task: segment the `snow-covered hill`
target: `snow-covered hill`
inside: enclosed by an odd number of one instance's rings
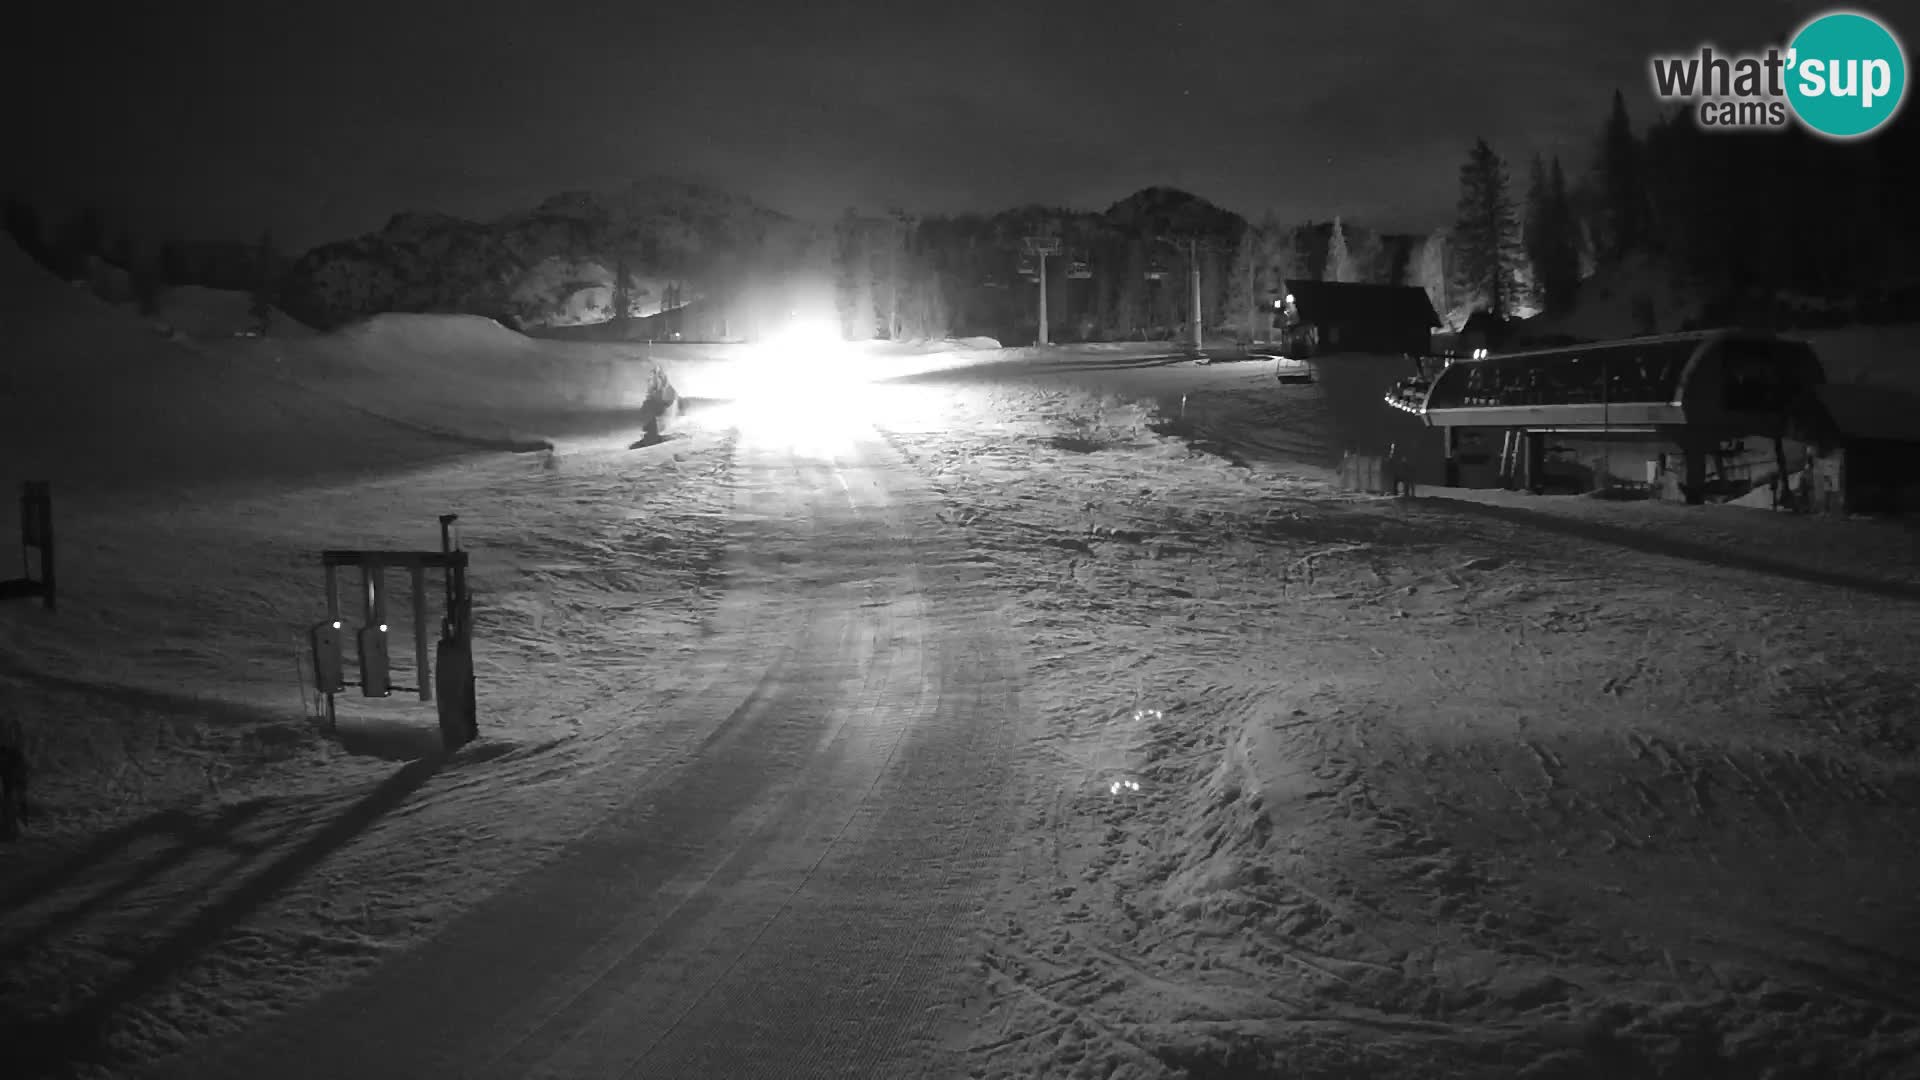
[[[269,486],[401,467],[495,450],[533,448],[587,429],[636,430],[671,404],[674,392],[662,364],[636,349],[534,341],[481,318],[426,315],[387,315],[323,335],[288,333],[255,338],[185,333],[63,282],[6,240],[0,240],[0,459],[8,463],[3,481],[48,480],[63,494],[175,491],[206,486]],[[222,310],[244,296],[211,290],[174,290],[161,310],[217,329]]]

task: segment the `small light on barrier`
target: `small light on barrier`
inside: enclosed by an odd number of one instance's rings
[[[386,633],[389,627],[385,624],[380,624],[378,627],[379,632]]]

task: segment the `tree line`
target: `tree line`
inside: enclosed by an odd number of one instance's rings
[[[1284,223],[1270,215],[1253,221],[1175,188],[1149,188],[1096,213],[1033,205],[991,215],[848,214],[805,240],[812,254],[797,254],[786,237],[685,272],[687,295],[720,315],[711,325],[730,334],[775,320],[789,305],[778,279],[818,256],[846,334],[856,338],[927,338],[980,335],[1029,341],[1037,334],[1037,274],[1047,277],[1050,340],[1175,338],[1191,320],[1190,270],[1200,270],[1199,317],[1209,330],[1242,337],[1258,335],[1289,278],[1421,286],[1444,316],[1480,309],[1502,316],[1570,310],[1593,274],[1644,257],[1678,274],[1705,303],[1707,321],[1777,323],[1787,302],[1825,301],[1837,318],[1920,319],[1920,131],[1920,115],[1910,109],[1870,139],[1838,144],[1795,129],[1744,133],[1702,130],[1686,109],[1672,109],[1637,131],[1617,91],[1581,161],[1531,156],[1523,179],[1485,139],[1475,140],[1458,170],[1459,197],[1453,222],[1423,235],[1388,234],[1351,221]],[[265,232],[253,245],[191,246],[176,240],[144,244],[97,209],[85,209],[49,228],[30,204],[12,197],[5,202],[5,227],[30,255],[70,281],[117,273],[144,307],[168,286],[197,285],[252,292],[261,310],[277,296],[290,263]],[[1064,253],[1043,263],[1020,254],[1024,236],[1057,237]],[[640,266],[602,251],[619,291]],[[616,294],[611,311],[629,306]]]
[[[1203,325],[1243,337],[1256,331],[1287,278],[1421,286],[1443,316],[1484,310],[1502,318],[1571,311],[1592,275],[1641,259],[1671,276],[1700,303],[1702,322],[1784,325],[1817,319],[1890,321],[1920,319],[1920,185],[1920,115],[1908,110],[1873,138],[1838,144],[1798,129],[1732,132],[1699,128],[1689,108],[1670,109],[1636,131],[1622,94],[1616,90],[1582,161],[1531,155],[1523,181],[1485,138],[1474,141],[1460,170],[1455,220],[1423,236],[1384,234],[1343,220],[1298,224],[1247,220],[1180,192],[1158,191],[1160,198],[1199,207],[1184,224],[1123,214],[1028,208],[997,215],[863,221],[850,214],[839,231],[841,309],[850,333],[862,337],[987,334],[1027,340],[1037,328],[1037,287],[1018,253],[1020,236],[1038,232],[1061,237],[1068,257],[1047,260],[1051,340],[1173,337],[1190,317],[1187,240],[1199,238]],[[1091,278],[1074,278],[1065,271],[1076,259],[1091,268]]]
[[[1801,130],[1709,131],[1698,126],[1690,109],[1676,107],[1635,132],[1622,94],[1615,92],[1585,171],[1570,182],[1561,160],[1532,158],[1525,195],[1514,195],[1508,163],[1483,139],[1475,141],[1461,167],[1458,212],[1450,234],[1453,285],[1472,307],[1503,317],[1538,309],[1557,314],[1578,303],[1583,279],[1594,271],[1645,258],[1672,272],[1702,303],[1703,322],[1773,325],[1805,319],[1808,308],[1827,310],[1831,319],[1920,319],[1920,199],[1920,122],[1910,110],[1872,138],[1849,143],[1832,142]]]
[[[1038,274],[1047,278],[1050,341],[1171,339],[1182,334],[1192,316],[1191,269],[1199,264],[1201,324],[1212,334],[1244,337],[1261,332],[1289,278],[1423,285],[1442,300],[1441,262],[1428,251],[1435,237],[1386,234],[1342,221],[1284,224],[1271,216],[1253,223],[1183,191],[1154,189],[1133,198],[1151,205],[1143,212],[1123,204],[1100,213],[1031,206],[996,215],[843,215],[833,232],[836,297],[844,331],[855,340],[985,335],[1023,342],[1038,335]],[[1062,251],[1044,260],[1023,254],[1023,240],[1034,235],[1056,238]]]
[[[198,286],[253,294],[256,313],[263,317],[288,262],[267,229],[252,244],[190,245],[176,238],[145,245],[126,224],[109,226],[107,213],[97,207],[85,206],[49,227],[36,207],[18,196],[7,196],[2,212],[5,230],[27,255],[66,281],[85,281],[104,293],[139,303],[143,313],[152,314],[160,293],[167,288]]]

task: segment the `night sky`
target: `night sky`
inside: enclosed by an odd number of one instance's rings
[[[1707,40],[1734,50],[1774,44],[1826,4],[1756,0],[1621,4],[1587,0],[1236,2],[826,0],[585,3],[175,2],[76,4],[11,25],[8,102],[18,124],[0,182],[57,216],[80,199],[100,202],[144,233],[239,240],[271,227],[284,247],[303,247],[377,228],[399,209],[491,217],[567,188],[614,186],[638,174],[678,174],[733,189],[790,214],[820,215],[893,203],[924,212],[994,210],[1035,201],[1095,210],[1150,183],[1180,186],[1251,217],[1271,209],[1287,221],[1344,217],[1391,229],[1427,230],[1451,219],[1459,164],[1475,136],[1486,136],[1520,173],[1535,149],[1584,164],[1614,87],[1625,89],[1638,124],[1652,113],[1645,66],[1649,52],[1690,50]]]

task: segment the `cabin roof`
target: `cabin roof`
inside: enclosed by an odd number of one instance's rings
[[[1443,325],[1424,289],[1414,286],[1396,286],[1304,280],[1287,280],[1285,284],[1302,321],[1323,325],[1350,325],[1358,323],[1383,323],[1420,326],[1428,330]]]

